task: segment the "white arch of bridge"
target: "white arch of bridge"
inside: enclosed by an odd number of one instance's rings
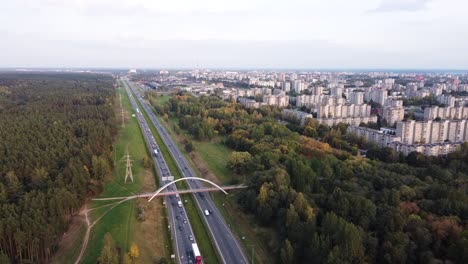
[[[169,186],[177,182],[185,180],[185,181],[190,180],[198,180],[206,182],[212,185],[217,188],[221,191],[225,193],[227,195],[228,193],[218,185],[213,182],[206,179],[201,178],[197,177],[185,177],[183,178],[177,179],[159,188],[148,201],[149,202],[160,193]]]

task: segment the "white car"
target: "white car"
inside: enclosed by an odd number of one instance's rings
[[[205,215],[208,216],[210,215],[210,212],[208,210],[204,210]]]

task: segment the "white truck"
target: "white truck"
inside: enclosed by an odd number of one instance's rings
[[[192,247],[195,260],[195,264],[202,264],[202,259],[199,248],[198,247],[196,243],[192,243]]]
[[[182,206],[182,202],[179,200],[177,203],[179,208],[183,207]]]

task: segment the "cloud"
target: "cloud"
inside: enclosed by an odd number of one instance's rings
[[[357,1],[341,0],[320,1],[316,0],[290,0],[287,5],[274,4],[267,0],[170,0],[16,0],[5,2],[0,9],[0,48],[2,56],[0,66],[118,66],[137,67],[193,67],[197,65],[209,67],[311,67],[315,68],[324,67],[435,67],[468,68],[468,22],[463,13],[468,7],[467,0],[361,0]]]
[[[377,8],[370,10],[370,12],[388,12],[409,11],[417,11],[426,9],[428,3],[432,1],[433,0],[382,0]]]
[[[30,36],[17,36],[10,34],[8,38],[16,41],[0,42],[0,50],[6,51],[1,63],[0,67],[73,67],[148,68],[251,68],[313,69],[328,68],[451,68],[467,69],[468,53],[464,54],[450,53],[439,54],[435,53],[429,56],[427,52],[386,51],[379,49],[354,48],[325,40],[265,41],[232,41],[216,39],[204,40],[175,39],[171,40],[130,39],[117,42],[86,41],[54,40],[37,38],[33,45],[25,45]],[[459,46],[446,47],[452,50],[459,50],[463,48]],[[55,49],[49,49],[53,44]]]

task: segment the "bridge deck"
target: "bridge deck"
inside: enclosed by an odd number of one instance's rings
[[[192,193],[206,192],[221,191],[217,188],[213,187],[209,187],[207,188],[193,189],[187,190],[169,191],[165,191],[158,194],[157,196],[163,196],[179,194]],[[113,200],[129,199],[142,198],[148,198],[153,196],[155,192],[150,192],[152,193],[143,193],[135,195],[118,197],[98,198],[97,198],[91,199],[95,201]],[[222,189],[227,191],[229,190],[245,188],[248,186],[239,185],[241,186],[223,186]]]

